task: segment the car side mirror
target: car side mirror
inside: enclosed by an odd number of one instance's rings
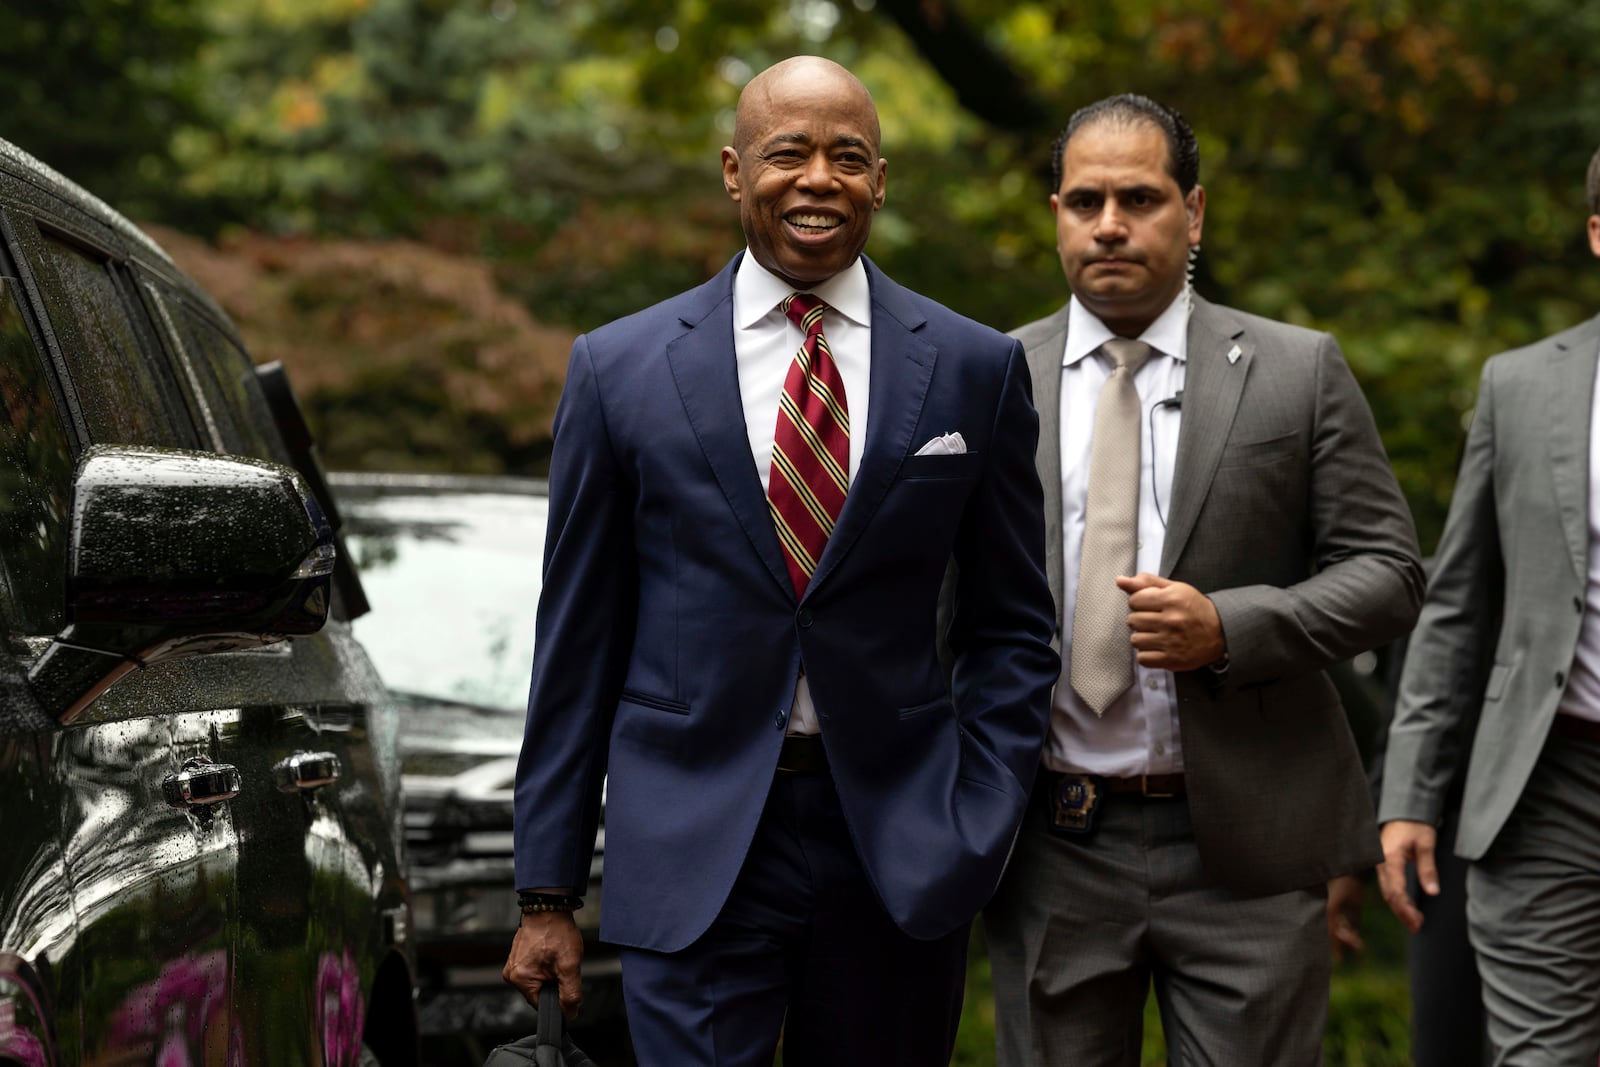
[[[317,631],[326,620],[334,559],[333,532],[303,480],[291,469],[271,462],[216,454],[135,446],[102,446],[88,450],[75,473],[68,548],[67,623],[28,674],[43,709],[65,723],[130,671],[167,659],[258,646]]]

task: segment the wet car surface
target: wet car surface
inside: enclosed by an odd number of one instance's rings
[[[278,430],[263,383],[222,311],[129,222],[36,160],[0,141],[0,721],[0,1063],[8,1067],[410,1067],[418,1063],[398,755],[399,715],[349,627],[351,587],[337,581],[334,523]]]
[[[404,712],[401,748],[419,970],[419,1012],[426,1050],[443,1062],[481,1063],[490,1041],[533,1031],[534,1012],[499,976],[518,920],[512,859],[512,790],[523,729],[547,516],[546,486],[538,480],[463,476],[335,473],[329,477],[345,519],[347,540],[373,608],[354,628]],[[601,826],[584,908],[573,915],[585,935],[585,1003],[575,1035],[589,1053],[625,1042],[616,951],[597,942],[605,832]]]

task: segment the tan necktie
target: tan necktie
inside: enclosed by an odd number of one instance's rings
[[[1140,401],[1132,379],[1153,351],[1141,341],[1110,339],[1100,347],[1116,365],[1102,387],[1096,406],[1087,493],[1086,524],[1079,570],[1071,643],[1071,686],[1098,717],[1134,682],[1134,662],[1129,640],[1127,595],[1114,584],[1116,576],[1134,574],[1140,474]]]

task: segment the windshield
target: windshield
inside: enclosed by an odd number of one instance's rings
[[[546,496],[527,493],[476,491],[409,491],[403,488],[362,486],[341,491],[347,545],[358,567],[373,610],[352,625],[388,686],[398,692],[519,711],[525,707],[533,647],[547,509]]]

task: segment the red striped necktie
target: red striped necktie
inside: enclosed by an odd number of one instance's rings
[[[785,299],[781,306],[788,317],[805,335],[787,374],[776,425],[768,493],[770,508],[797,598],[802,597],[844,503],[849,481],[849,417],[843,382],[822,331],[822,317],[827,304],[810,294],[796,293]]]

